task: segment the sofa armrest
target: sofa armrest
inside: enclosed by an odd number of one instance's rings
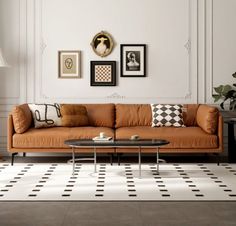
[[[9,113],[8,118],[7,129],[8,127],[7,136],[7,146],[9,152],[13,147],[12,144],[12,138],[15,132],[14,130],[13,119],[12,114],[10,114]]]
[[[203,105],[200,105],[197,111],[196,117],[197,125],[203,129],[206,133],[211,134],[215,134],[217,133],[218,123],[219,110],[215,107],[210,106],[202,104]]]

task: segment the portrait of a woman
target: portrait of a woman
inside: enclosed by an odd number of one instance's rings
[[[113,46],[113,42],[111,36],[107,33],[102,31],[102,32],[99,33],[95,35],[91,44],[95,53],[100,56],[103,57],[104,57],[110,54],[112,50]]]

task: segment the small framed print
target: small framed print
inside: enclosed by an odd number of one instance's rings
[[[116,84],[116,61],[91,61],[90,64],[91,76],[90,81],[90,85],[93,86],[115,86]]]
[[[121,77],[145,77],[146,75],[146,45],[144,44],[121,44],[121,49],[120,47],[121,55]]]
[[[58,71],[59,69],[58,76],[60,78],[81,78],[80,59],[80,55],[81,57],[80,51],[58,51]]]
[[[94,37],[91,43],[93,50],[97,55],[101,57],[105,57],[109,55],[112,51],[114,43],[113,44],[113,40],[110,34],[104,31],[100,31],[102,32],[97,33]]]

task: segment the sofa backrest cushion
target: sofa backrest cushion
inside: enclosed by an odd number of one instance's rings
[[[62,104],[61,103],[60,108],[62,119],[62,126],[70,127],[87,126],[89,125],[89,121],[87,113],[87,110],[85,106],[78,104]]]
[[[23,133],[29,129],[32,123],[32,115],[30,110],[28,104],[23,104],[21,105],[15,106],[12,111],[12,115],[13,119],[14,129],[16,133]]]
[[[122,127],[133,126],[151,126],[152,124],[152,112],[151,105],[149,104],[116,104],[116,128]],[[184,125],[187,126],[197,126],[196,119],[196,115],[199,104],[184,104],[183,107],[183,117]]]
[[[151,126],[152,120],[152,114],[151,105],[149,104],[116,104],[116,128],[132,126]]]
[[[187,126],[197,126],[196,117],[197,112],[199,105],[200,104],[184,104],[183,107],[183,117],[184,125]]]
[[[86,107],[89,120],[89,124],[90,126],[101,127],[106,127],[113,128],[115,123],[115,105],[113,104],[84,104],[82,105]]]
[[[218,118],[219,110],[215,107],[214,107],[207,105],[200,105],[197,111],[196,119],[197,123],[206,133],[210,134],[214,134],[216,131],[218,124]]]

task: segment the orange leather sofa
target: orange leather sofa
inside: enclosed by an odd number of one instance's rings
[[[107,135],[117,139],[129,139],[132,135],[137,134],[140,138],[147,139],[167,139],[170,143],[160,148],[160,153],[218,153],[223,151],[223,121],[218,109],[207,105],[191,104],[184,105],[183,119],[186,127],[151,127],[152,115],[150,104],[83,104],[87,110],[89,121],[89,126],[83,127],[58,127],[35,129],[32,121],[27,120],[30,118],[30,112],[26,112],[29,116],[24,123],[29,123],[31,127],[22,133],[16,133],[15,127],[19,125],[13,123],[13,117],[12,113],[9,114],[8,123],[8,150],[10,153],[27,152],[71,152],[70,148],[63,143],[68,139],[90,139],[96,136],[101,132],[105,132]],[[112,148],[108,149],[98,149],[98,152],[110,153],[117,152],[132,152],[138,150],[130,148],[119,148],[115,149]],[[77,151],[83,153],[93,151],[90,149],[78,149]],[[156,150],[147,148],[142,152],[155,152]],[[23,109],[27,104],[17,106]]]

